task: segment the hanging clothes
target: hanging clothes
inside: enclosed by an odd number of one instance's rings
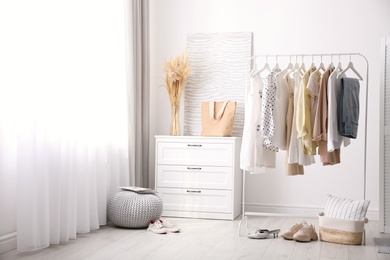
[[[278,152],[278,146],[274,145],[273,141],[275,130],[274,111],[276,96],[276,74],[281,70],[278,68],[274,68],[271,72],[267,77],[266,83],[264,87],[263,96],[262,110],[261,125],[261,131],[263,135],[263,145],[268,149],[275,152]]]
[[[302,139],[297,137],[297,125],[296,127],[298,108],[298,96],[299,90],[301,83],[302,78],[299,72],[297,71],[293,73],[294,81],[294,105],[291,130],[290,137],[289,148],[288,153],[289,151],[288,163],[291,164],[297,163],[304,166],[307,166],[315,163],[315,159],[313,155],[308,155],[304,154],[303,148],[303,144]]]
[[[317,141],[323,140],[327,140],[327,134],[328,128],[327,130],[328,110],[328,82],[330,74],[334,71],[334,67],[330,64],[322,76],[320,83],[319,93],[317,106],[314,119],[313,134],[313,139]]]
[[[287,81],[283,78],[287,74],[287,70],[283,70],[276,75],[276,88],[274,110],[274,122],[275,128],[273,140],[273,144],[281,150],[286,150],[287,144],[287,136],[286,132],[287,130],[286,121],[286,117],[289,101],[289,87]]]
[[[340,148],[343,143],[346,148],[351,142],[349,138],[341,136],[338,131],[337,110],[338,105],[339,101],[338,102],[339,97],[341,80],[336,78],[341,69],[340,64],[338,64],[338,67],[333,71],[329,77],[328,84],[328,136],[327,138],[328,142],[327,146],[328,152],[332,152],[336,149]]]
[[[355,78],[351,78],[343,77],[341,80],[341,87],[339,96],[338,111],[338,130],[340,135],[346,137],[356,139],[357,135],[358,128],[359,114],[359,95],[360,87],[359,80]]]
[[[325,71],[321,78],[317,104],[316,111],[314,119],[313,134],[313,140],[318,141],[319,143],[318,154],[320,155],[320,159],[323,165],[334,165],[340,163],[340,149],[336,149],[332,152],[328,152],[327,148],[328,114],[328,102],[327,98],[328,88],[328,83],[329,77],[334,70],[334,66],[330,65]]]
[[[320,68],[324,73],[320,73],[313,64],[310,69],[301,75],[298,65],[292,70],[292,65],[281,71],[278,66],[271,71],[264,80],[259,73],[250,74],[250,90],[246,97],[245,110],[245,121],[241,149],[240,168],[252,173],[264,172],[266,167],[276,167],[276,152],[280,150],[286,150],[285,162],[287,175],[304,175],[304,167],[315,163],[314,155],[318,153],[323,165],[334,165],[340,163],[340,147],[343,142],[345,147],[350,144],[350,138],[356,138],[358,129],[359,107],[359,83],[357,79],[343,77],[337,80],[338,74],[341,70],[340,62],[337,69],[329,65],[326,70],[321,61]]]
[[[294,89],[295,85],[294,80],[289,77],[288,76],[285,80],[283,77],[283,80],[286,84],[288,88],[288,106],[286,116],[286,153],[285,157],[286,169],[286,174],[291,176],[292,175],[303,175],[304,173],[304,166],[297,163],[289,163],[290,149],[290,142],[293,124],[294,106]]]
[[[310,108],[311,116],[311,125],[312,129],[314,128],[315,114],[316,114],[318,99],[320,89],[321,73],[318,71],[313,71],[315,72],[311,73],[308,82],[307,87],[306,87],[310,96],[310,100],[311,104]]]
[[[310,93],[307,88],[309,79],[311,73],[315,71],[315,67],[310,68],[304,75],[301,81],[298,94],[297,115],[296,121],[297,127],[297,137],[302,139],[304,151],[305,154],[310,155],[316,155],[317,142],[312,140],[312,131],[311,112],[312,98]]]
[[[250,81],[250,88],[247,95],[245,106],[245,118],[240,155],[240,169],[253,173],[259,173],[264,172],[264,167],[275,167],[276,157],[276,153],[267,149],[263,146],[263,138],[260,129],[262,109],[262,102],[263,82],[260,73],[256,73],[251,74]]]

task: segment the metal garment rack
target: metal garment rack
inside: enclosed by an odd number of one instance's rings
[[[304,57],[312,57],[312,63],[314,57],[321,57],[321,63],[322,61],[322,57],[329,57],[333,58],[333,56],[339,57],[339,61],[341,56],[349,56],[351,62],[352,56],[360,57],[364,59],[366,63],[366,75],[365,98],[366,96],[365,105],[365,119],[364,123],[365,127],[364,142],[364,180],[363,195],[366,200],[366,188],[367,158],[367,128],[368,94],[369,70],[369,63],[367,58],[363,55],[359,53],[331,53],[327,54],[285,54],[259,55],[255,55],[251,57],[248,61],[248,71],[250,72],[256,62],[256,58],[265,58],[268,63],[268,58],[272,57],[276,58],[276,63],[278,63],[278,58],[281,57],[285,58],[290,56],[290,63],[291,61],[291,57],[302,57],[302,64]],[[292,214],[273,213],[257,212],[245,212],[245,185],[246,179],[245,177],[248,172],[243,169],[242,196],[242,218],[239,223],[239,236],[243,220],[246,221],[246,229],[247,227],[247,216],[274,216],[279,217],[283,216],[296,217],[308,217],[304,216]],[[246,92],[248,87],[246,83]],[[247,93],[246,93],[245,97],[247,97]]]

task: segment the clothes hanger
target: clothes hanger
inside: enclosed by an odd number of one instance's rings
[[[277,70],[280,69],[278,61],[278,57],[276,54],[276,62],[275,66],[273,70]]]
[[[304,55],[302,55],[302,62],[300,67],[299,68],[299,73],[303,76],[306,72],[306,70],[304,60]]]
[[[338,73],[336,77],[337,79],[340,75],[340,77],[345,75],[345,73],[340,73],[343,71],[342,67],[341,58],[340,60],[340,55],[338,55],[339,57],[339,61],[336,68],[335,67],[336,73]]]
[[[343,70],[342,67],[340,55],[339,56],[339,61],[337,67],[337,69],[341,72]]]
[[[298,55],[296,55],[296,62],[294,66],[293,70],[298,70],[299,68],[298,59]]]
[[[290,77],[291,73],[292,73],[299,70],[298,57],[298,55],[296,55],[295,65],[293,66],[289,72],[288,71],[284,77],[285,80],[287,78]],[[290,57],[290,64],[291,62],[291,55]]]
[[[286,73],[288,73],[286,72],[290,70],[294,67],[293,64],[291,62],[291,54],[290,57],[290,61],[287,67],[280,72],[278,73],[284,73],[282,75]]]
[[[266,57],[266,62],[263,67],[264,68],[262,68],[256,72],[254,73],[252,77],[266,70],[269,70],[267,71],[271,72],[271,69],[268,62],[268,54]]]
[[[331,61],[330,66],[334,68],[333,58],[333,54],[331,54]]]
[[[312,54],[311,58],[312,56],[312,61],[311,65],[309,69],[310,71],[314,69],[315,71],[316,67],[314,63],[314,58]]]
[[[316,73],[320,71],[318,70],[323,70],[321,71],[325,72],[325,68],[324,64],[322,60],[322,54],[321,56],[321,62],[319,66],[313,73]]]
[[[362,77],[354,67],[354,66],[351,60],[351,54],[350,56],[350,60],[347,67],[343,70],[337,75],[337,79],[341,78],[345,73],[347,70],[351,69],[355,74],[358,78],[358,79],[362,81],[363,79]]]

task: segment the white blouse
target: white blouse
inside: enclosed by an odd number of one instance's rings
[[[262,101],[261,94],[263,90],[263,80],[260,74],[255,74],[250,80],[250,89],[247,95],[245,106],[245,118],[240,155],[240,169],[253,173],[259,173],[264,172],[264,167],[275,167],[276,153],[263,147],[263,139],[260,128],[262,109]]]
[[[294,109],[293,114],[292,127],[290,139],[289,154],[288,163],[290,164],[297,163],[304,166],[307,166],[315,163],[314,155],[308,155],[304,154],[303,147],[302,139],[297,137],[297,130],[296,123],[297,111],[298,93],[302,78],[299,73],[300,72],[295,72],[294,75],[295,86],[294,89]]]
[[[337,67],[330,75],[328,81],[328,134],[327,141],[328,139],[327,148],[328,152],[332,152],[336,149],[340,148],[343,141],[346,148],[351,142],[349,138],[341,136],[338,131],[337,114],[337,107],[340,90],[340,80],[337,79],[337,75],[341,68]]]
[[[274,111],[276,96],[276,74],[281,70],[277,68],[272,70],[271,72],[267,77],[266,83],[264,87],[263,96],[262,112],[261,121],[261,130],[263,137],[263,146],[272,151],[278,152],[278,148],[273,142],[275,131]]]

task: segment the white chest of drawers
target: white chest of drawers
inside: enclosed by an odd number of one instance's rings
[[[241,213],[242,177],[242,172],[239,167],[239,158],[241,143],[241,137],[213,137],[191,136],[156,136],[156,163],[155,167],[156,179],[156,189],[163,202],[163,216],[204,218],[233,220]]]

